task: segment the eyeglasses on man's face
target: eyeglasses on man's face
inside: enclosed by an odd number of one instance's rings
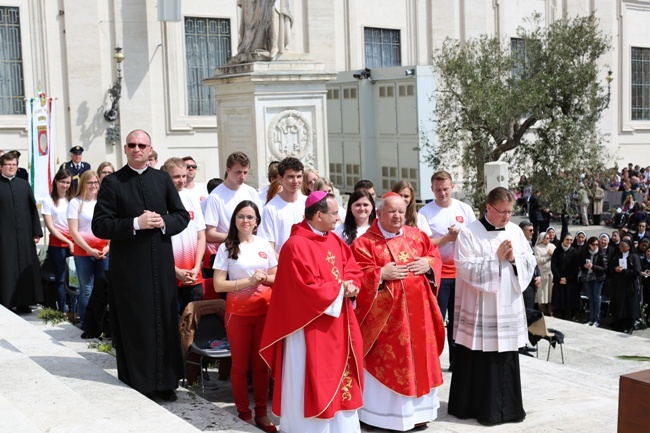
[[[490,205],[489,206],[500,216],[510,216],[513,214],[513,210],[505,210],[501,211],[495,208],[494,206]]]
[[[139,143],[127,143],[127,147],[130,149],[134,149],[136,146],[141,150],[143,150],[150,146],[149,144]]]

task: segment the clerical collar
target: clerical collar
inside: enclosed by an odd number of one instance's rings
[[[143,172],[147,170],[148,166],[142,169],[137,169],[129,165],[128,165],[131,169],[141,175]]]
[[[5,176],[3,173],[2,175],[3,177],[11,181],[12,180],[17,176],[15,175],[11,177]]]
[[[319,230],[315,228],[307,221],[307,223],[313,232],[317,234],[322,236],[326,236],[327,234],[327,232],[324,232]]]
[[[384,237],[384,238],[389,239],[403,235],[403,230],[401,227],[400,230],[396,233],[389,232],[385,231],[379,222],[378,223],[378,227]]]
[[[485,215],[479,220],[488,232],[491,231],[505,231],[505,227],[501,228],[498,228],[488,221],[486,215]]]

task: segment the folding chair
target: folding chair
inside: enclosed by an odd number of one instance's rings
[[[204,374],[207,375],[207,365],[204,365],[204,358],[213,359],[228,358],[232,355],[229,349],[209,349],[210,342],[216,340],[220,340],[226,337],[226,330],[222,319],[215,313],[201,316],[198,322],[194,338],[189,348],[189,352],[199,356],[199,361],[198,363],[186,358],[186,363],[199,366],[200,372],[201,387],[203,390],[204,384]]]
[[[528,326],[529,339],[534,346],[537,347],[539,340],[543,339],[549,341],[549,347],[547,355],[547,361],[549,361],[551,347],[555,348],[556,344],[560,346],[562,360],[562,364],[564,364],[563,349],[564,335],[562,332],[552,329],[547,329],[547,328],[543,314],[540,318]],[[539,349],[537,352],[537,357],[539,357]]]

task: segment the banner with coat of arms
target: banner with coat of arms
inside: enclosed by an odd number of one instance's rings
[[[54,104],[55,98],[47,97],[43,92],[39,92],[39,98],[29,98],[27,111],[29,148],[28,149],[29,178],[36,201],[40,202],[49,195],[53,179],[56,173],[55,162],[56,147],[54,126],[55,122]]]

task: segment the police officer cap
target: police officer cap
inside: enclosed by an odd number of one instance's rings
[[[84,148],[82,146],[76,145],[78,146],[75,146],[70,149],[70,153],[77,155],[79,155],[83,153],[84,152]]]
[[[21,154],[19,151],[15,150],[12,150],[6,153],[14,155],[16,158],[20,158]]]

